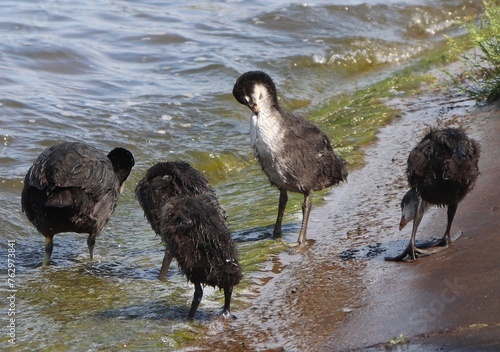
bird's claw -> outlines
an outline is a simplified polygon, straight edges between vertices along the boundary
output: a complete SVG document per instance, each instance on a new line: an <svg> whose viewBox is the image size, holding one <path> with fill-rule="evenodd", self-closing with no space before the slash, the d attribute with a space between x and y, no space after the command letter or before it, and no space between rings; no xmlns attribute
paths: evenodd
<svg viewBox="0 0 500 352"><path fill-rule="evenodd" d="M238 318L235 315L231 314L229 310L228 309L224 309L216 315L224 319L232 319L234 320Z"/></svg>

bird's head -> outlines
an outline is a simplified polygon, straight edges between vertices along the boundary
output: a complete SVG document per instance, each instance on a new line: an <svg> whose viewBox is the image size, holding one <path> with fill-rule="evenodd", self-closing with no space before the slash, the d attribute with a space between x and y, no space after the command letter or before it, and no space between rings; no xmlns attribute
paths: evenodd
<svg viewBox="0 0 500 352"><path fill-rule="evenodd" d="M399 230L401 231L409 222L413 221L416 215L418 209L419 203L419 198L417 192L415 188L411 188L404 196L401 202L401 210L402 214L400 222Z"/></svg>
<svg viewBox="0 0 500 352"><path fill-rule="evenodd" d="M250 71L241 75L237 80L233 88L233 95L238 102L249 107L254 114L258 114L264 105L273 105L277 106L277 94L275 85L270 76L261 71Z"/></svg>
<svg viewBox="0 0 500 352"><path fill-rule="evenodd" d="M402 214L400 222L400 228L399 226L400 231L410 222L414 220L417 214L420 205L422 205L424 214L433 205L423 200L422 200L419 194L415 188L411 188L405 195L402 200L401 204L401 208Z"/></svg>
<svg viewBox="0 0 500 352"><path fill-rule="evenodd" d="M119 147L112 150L107 156L111 162L113 166L114 171L119 181L120 185L120 194L123 190L124 182L128 177L132 169L135 164L135 161L132 153L126 149Z"/></svg>

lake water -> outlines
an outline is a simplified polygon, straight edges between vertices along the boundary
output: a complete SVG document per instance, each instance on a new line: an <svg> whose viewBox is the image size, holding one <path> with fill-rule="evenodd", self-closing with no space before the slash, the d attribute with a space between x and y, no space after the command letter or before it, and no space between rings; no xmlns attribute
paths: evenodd
<svg viewBox="0 0 500 352"><path fill-rule="evenodd" d="M184 320L194 291L174 267L170 269L167 284L156 281L163 254L159 239L153 234L133 196L134 188L146 169L158 161L184 159L205 173L229 215L229 224L243 256L270 238L279 193L271 187L252 156L248 135L250 111L236 102L230 91L241 72L257 69L268 72L275 80L283 107L310 115L340 94L352 92L392 75L441 46L445 35L456 36L462 32L454 19L482 13L481 1L451 0L427 0L257 1L19 1L5 0L0 15L0 138L0 206L1 232L0 273L5 279L1 285L0 307L8 306L9 291L16 289L16 345L9 344L7 308L2 308L0 348L24 351L42 350L75 351L117 350L126 346L133 350L157 350L182 347L203 330L221 304L221 292L208 290L200 307L198 322L188 323ZM44 240L21 213L20 198L24 176L34 159L47 147L63 141L84 141L107 151L119 145L132 151L137 161L110 224L96 241L96 262L87 264L86 235L56 234L52 268L40 270ZM300 195L292 197L284 224L285 239L295 240L300 224ZM343 130L341 134L328 133L338 153L351 162L357 157L349 142L356 139L356 130ZM7 286L8 242L15 243L16 271L14 288ZM326 131L335 131L335 118L316 121ZM232 310L238 316L238 300Z"/></svg>

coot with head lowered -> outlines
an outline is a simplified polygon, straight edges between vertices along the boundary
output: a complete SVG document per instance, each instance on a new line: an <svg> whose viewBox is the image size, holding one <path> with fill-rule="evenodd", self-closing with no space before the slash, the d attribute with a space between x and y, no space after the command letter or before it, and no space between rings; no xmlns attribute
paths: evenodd
<svg viewBox="0 0 500 352"><path fill-rule="evenodd" d="M224 306L219 315L223 317L234 317L230 311L230 306L233 287L239 283L242 277L242 272L237 259L238 254L225 220L210 198L204 195L178 196L166 203L163 209L160 227L160 234L169 249L174 256L183 274L194 284L195 290L188 318L193 319L202 298L204 285L218 287L224 291Z"/></svg>
<svg viewBox="0 0 500 352"><path fill-rule="evenodd" d="M21 200L23 210L29 220L45 238L45 253L43 261L44 266L49 265L53 249L53 235L64 232L89 233L87 242L91 261L93 257L93 251L97 235L103 230L115 209L122 186L129 175L134 164L133 155L128 150L121 148L115 148L107 155L95 148L86 144L77 142L67 142L48 148L42 152L31 167L25 177Z"/></svg>
<svg viewBox="0 0 500 352"><path fill-rule="evenodd" d="M233 317L230 312L230 306L233 287L238 284L242 276L241 268L237 260L237 250L226 223L226 216L217 199L215 192L209 184L203 174L183 161L158 163L150 168L139 182L136 188L136 196L153 230L160 235L166 246L165 254L159 279L164 280L171 260L175 258L183 274L194 284L195 290L188 318L193 319L202 298L204 285L216 286L224 291L224 307L220 315L227 317Z"/></svg>
<svg viewBox="0 0 500 352"><path fill-rule="evenodd" d="M219 205L215 191L209 184L203 174L184 161L170 161L168 162L159 162L149 168L144 176L137 185L135 190L136 198L144 211L145 216L155 233L160 235L160 226L162 214L162 209L165 204L177 196L185 196L204 195L208 197L224 218L226 213ZM162 281L166 279L167 272L174 255L167 246L158 279Z"/></svg>
<svg viewBox="0 0 500 352"><path fill-rule="evenodd" d="M479 173L478 162L480 155L480 147L478 143L466 135L463 130L455 128L447 128L443 129L432 129L410 153L407 164L407 175L409 184L411 188L404 197L401 204L402 214L400 225L400 230L410 221L414 220L410 244L399 256L384 258L393 261L400 261L408 258L413 260L420 256L431 254L441 249L429 247L446 247L451 241L450 233L453 220L459 203L473 188ZM415 246L415 236L425 210L431 205L447 206L447 226L443 237L439 240L420 247Z"/></svg>
<svg viewBox="0 0 500 352"><path fill-rule="evenodd" d="M238 102L249 107L253 114L251 118L251 142L254 153L263 171L269 179L271 184L277 187L280 193L277 219L274 228L273 235L281 234L282 219L288 198L287 192L296 192L304 195L304 202L302 207L303 219L297 242L298 246L306 244L306 232L311 206L310 194L314 191L320 190L346 180L347 176L346 162L334 153L329 138L313 123L302 117L283 110L279 106L275 84L269 75L260 71L251 71L245 73L238 78L233 89L233 94Z"/></svg>

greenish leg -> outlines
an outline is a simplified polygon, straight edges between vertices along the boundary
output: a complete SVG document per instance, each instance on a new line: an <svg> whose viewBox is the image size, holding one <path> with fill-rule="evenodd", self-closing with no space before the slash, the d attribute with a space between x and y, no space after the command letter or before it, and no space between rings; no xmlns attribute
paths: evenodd
<svg viewBox="0 0 500 352"><path fill-rule="evenodd" d="M45 252L43 260L42 266L49 266L53 249L53 240L52 236L46 236L45 239Z"/></svg>

